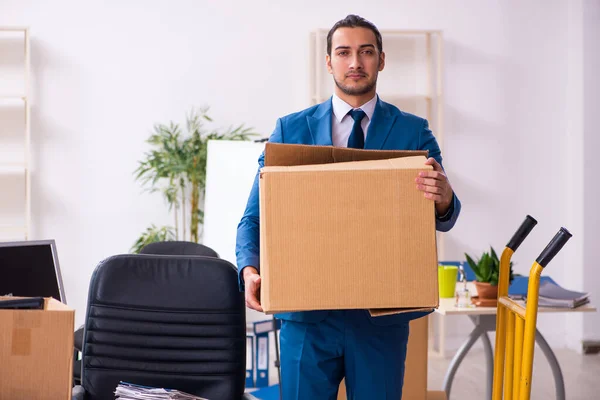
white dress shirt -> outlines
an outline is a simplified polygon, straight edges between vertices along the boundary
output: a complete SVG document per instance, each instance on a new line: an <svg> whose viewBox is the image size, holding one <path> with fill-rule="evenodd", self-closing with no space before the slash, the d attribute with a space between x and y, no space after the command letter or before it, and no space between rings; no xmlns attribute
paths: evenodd
<svg viewBox="0 0 600 400"><path fill-rule="evenodd" d="M340 147L347 147L348 140L351 133L354 121L348 112L354 108L334 94L333 93L332 102L333 111L332 116L332 140L333 146ZM361 124L365 137L365 143L369 125L372 119L377 100L377 94L371 100L359 107L367 115L362 119Z"/></svg>

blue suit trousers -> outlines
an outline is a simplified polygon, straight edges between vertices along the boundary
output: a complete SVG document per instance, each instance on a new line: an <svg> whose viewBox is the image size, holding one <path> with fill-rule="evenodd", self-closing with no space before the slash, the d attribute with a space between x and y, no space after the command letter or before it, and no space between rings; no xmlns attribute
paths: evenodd
<svg viewBox="0 0 600 400"><path fill-rule="evenodd" d="M330 311L326 318L319 322L302 322L290 320L282 320L280 337L281 343L281 369L283 400L336 400L340 381L345 377L348 400L401 399L409 328L408 322L400 324L385 326L375 325L363 310Z"/></svg>

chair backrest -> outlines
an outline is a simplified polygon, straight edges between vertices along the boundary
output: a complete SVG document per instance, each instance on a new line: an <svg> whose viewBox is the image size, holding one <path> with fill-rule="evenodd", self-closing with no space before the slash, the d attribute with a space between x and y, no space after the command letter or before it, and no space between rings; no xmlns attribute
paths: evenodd
<svg viewBox="0 0 600 400"><path fill-rule="evenodd" d="M209 247L198 243L185 241L164 241L160 242L151 243L145 246L140 250L140 254L169 255L189 255L215 257L219 258L218 253Z"/></svg>
<svg viewBox="0 0 600 400"><path fill-rule="evenodd" d="M114 400L114 389L120 381L152 386L174 388L213 400L242 398L245 380L246 344L245 308L243 294L238 291L236 268L227 261L212 257L141 255L122 255L106 259L98 265L91 278L85 326L82 362L82 385L86 391L88 400Z"/></svg>

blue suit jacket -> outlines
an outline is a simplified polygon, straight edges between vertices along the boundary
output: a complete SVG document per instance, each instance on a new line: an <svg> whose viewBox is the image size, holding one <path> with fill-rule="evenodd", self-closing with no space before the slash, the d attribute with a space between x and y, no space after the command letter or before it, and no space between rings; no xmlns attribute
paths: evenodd
<svg viewBox="0 0 600 400"><path fill-rule="evenodd" d="M401 111L394 106L378 99L366 136L365 149L388 150L429 150L429 156L435 158L442 166L442 157L437 141L428 127L428 122L424 119ZM278 119L276 127L269 140L269 142L332 146L332 104L330 100L302 111ZM241 288L243 291L242 269L247 266L253 266L259 270L259 193L257 173L247 204L245 212L238 226L236 245L236 254ZM460 212L461 203L455 194L450 210L446 215L436 218L436 229L444 232L450 230L455 223ZM308 322L316 322L325 318L329 311L310 311L280 314L276 314L277 318ZM375 323L383 325L395 324L422 316L427 313L410 313L372 318ZM259 158L259 171L264 165L264 153Z"/></svg>

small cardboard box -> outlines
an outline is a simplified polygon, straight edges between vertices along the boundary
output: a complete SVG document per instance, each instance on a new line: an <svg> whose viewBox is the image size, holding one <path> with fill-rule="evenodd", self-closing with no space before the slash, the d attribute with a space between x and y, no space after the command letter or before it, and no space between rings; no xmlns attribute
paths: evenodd
<svg viewBox="0 0 600 400"><path fill-rule="evenodd" d="M261 303L266 314L279 312L336 309L371 309L373 315L436 308L438 304L437 259L434 203L416 189L415 179L419 171L430 170L425 164L427 152L358 150L342 148L267 143L265 154L265 166L259 174L260 197Z"/></svg>
<svg viewBox="0 0 600 400"><path fill-rule="evenodd" d="M22 310L0 309L0 399L21 400L43 399L62 400L71 399L73 358L74 322L74 310L52 298L45 298L44 310Z"/></svg>
<svg viewBox="0 0 600 400"><path fill-rule="evenodd" d="M431 400L444 399L444 397L434 397L439 396L438 392L427 392L428 358L428 316L410 321L409 340L407 346L407 353L405 363L405 368L402 400ZM342 382L338 396L338 400L344 400L347 398L346 394L345 383Z"/></svg>

